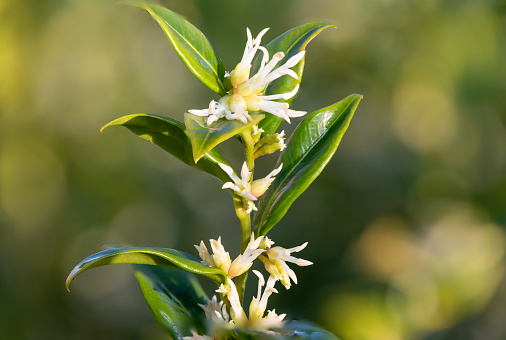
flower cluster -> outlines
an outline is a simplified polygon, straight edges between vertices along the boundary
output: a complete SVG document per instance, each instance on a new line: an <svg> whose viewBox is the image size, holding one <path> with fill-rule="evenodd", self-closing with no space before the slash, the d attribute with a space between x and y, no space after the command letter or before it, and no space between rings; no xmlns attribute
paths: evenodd
<svg viewBox="0 0 506 340"><path fill-rule="evenodd" d="M252 234L249 242L244 252L233 261L230 260L229 253L225 251L220 238L210 241L213 254L209 253L203 241L199 245L195 245L204 264L215 268L219 268L227 273L227 284L221 284L217 292L226 298L231 313L227 312L227 307L222 300L219 304L215 295L206 305L201 305L207 318L212 324L215 329L231 329L235 327L248 327L254 329L263 330L282 326L285 314L277 315L274 309L266 312L268 299L272 293L279 293L274 287L276 282L280 280L286 289L290 288L290 278L297 284L297 279L294 272L285 262L290 262L300 266L305 266L313 264L309 261L293 257L291 253L300 251L307 246L307 242L300 246L288 249L279 246L273 247L274 242L265 236L256 237ZM236 286L232 278L239 276L251 268L252 264L258 257L263 263L265 268L270 275L266 283L260 271L252 270L259 279L257 296L252 298L247 316L240 301ZM187 339L206 339L195 333L193 337L187 337ZM266 287L262 294L262 286Z"/></svg>
<svg viewBox="0 0 506 340"><path fill-rule="evenodd" d="M244 123L253 120L249 113L260 111L270 113L285 120L290 123L290 118L303 116L307 112L291 110L288 103L274 101L279 99L288 100L295 96L299 88L299 84L291 91L287 93L268 95L264 95L267 85L285 74L299 81L299 76L291 68L297 65L304 57L305 51L300 52L290 58L282 65L276 68L277 64L285 57L284 52L276 52L269 61L269 54L266 48L260 45L262 36L267 32L268 27L259 33L257 37L253 40L250 30L247 28L247 43L242 58L233 71L229 74L232 89L217 102L212 100L207 109L199 110L188 110L193 115L208 117L207 126L223 117L229 120L239 120ZM264 54L258 72L250 77L253 59L258 51Z"/></svg>

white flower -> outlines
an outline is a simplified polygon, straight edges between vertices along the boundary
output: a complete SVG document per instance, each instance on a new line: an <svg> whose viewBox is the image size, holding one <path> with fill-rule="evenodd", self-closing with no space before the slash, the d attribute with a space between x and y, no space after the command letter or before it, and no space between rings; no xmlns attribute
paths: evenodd
<svg viewBox="0 0 506 340"><path fill-rule="evenodd" d="M261 291L265 281L263 276L260 272L253 270L254 274L259 278L257 297L253 297L249 310L249 326L258 329L265 329L282 326L282 321L286 315L284 314L278 316L274 311L269 311L267 316L263 318L267 305L268 299L272 293L279 293L274 287L276 280L271 276L269 277L263 295Z"/></svg>
<svg viewBox="0 0 506 340"><path fill-rule="evenodd" d="M215 291L226 296L230 303L231 309L231 315L233 322L235 326L242 326L247 322L247 318L243 309L241 305L238 293L235 284L229 277L227 280L227 285L221 284L219 289Z"/></svg>
<svg viewBox="0 0 506 340"><path fill-rule="evenodd" d="M281 327L284 324L283 319L285 318L286 314L277 315L275 311L275 309L268 311L268 313L261 321L261 327L265 329Z"/></svg>
<svg viewBox="0 0 506 340"><path fill-rule="evenodd" d="M226 182L222 187L222 189L231 189L237 193L238 195L251 201L257 200L257 197L250 192L251 188L251 183L250 181L251 177L251 173L248 168L246 162L242 165L241 174L241 178L234 174L234 172L232 168L222 163L218 163L221 168L229 175L233 182Z"/></svg>
<svg viewBox="0 0 506 340"><path fill-rule="evenodd" d="M254 235L252 232L250 240L244 252L235 259L232 263L229 270L228 275L229 279L240 275L247 271L252 265L255 259L266 250L262 249L258 249L265 237L261 236L256 239L255 240Z"/></svg>
<svg viewBox="0 0 506 340"><path fill-rule="evenodd" d="M213 329L225 329L229 328L233 326L233 321L231 321L225 305L222 300L218 303L216 295L209 300L207 305L203 305L199 304L200 307L205 311L206 319L210 321Z"/></svg>
<svg viewBox="0 0 506 340"><path fill-rule="evenodd" d="M247 213L249 213L253 210L257 210L253 202L264 193L273 181L275 176L281 171L282 164L270 173L264 178L251 182L251 173L248 168L246 162L242 165L241 174L241 178L234 174L233 168L221 163L218 163L221 168L229 175L233 182L225 182L221 189L230 189L236 192L236 194L248 200L247 203Z"/></svg>
<svg viewBox="0 0 506 340"><path fill-rule="evenodd" d="M244 252L231 262L228 251L227 253L221 243L221 237L216 240L211 239L210 241L213 252L213 256L209 253L203 241L202 240L199 246L195 245L195 246L198 251L203 263L211 267L218 268L227 273L228 278L233 278L242 274L248 270L252 265L255 259L257 259L259 255L266 251L265 249L271 246L274 243L266 237L262 236L255 239L253 232L251 238Z"/></svg>
<svg viewBox="0 0 506 340"><path fill-rule="evenodd" d="M195 245L195 247L198 251L203 263L211 267L219 268L224 271L228 272L231 264L231 260L228 252L226 252L221 242L221 237L219 237L218 240L210 240L211 247L213 251L213 255L211 256L206 247L203 241L201 241L200 246Z"/></svg>
<svg viewBox="0 0 506 340"><path fill-rule="evenodd" d="M183 340L212 340L214 339L210 337L205 335L203 336L199 335L196 330L191 330L192 336L189 336L183 337Z"/></svg>
<svg viewBox="0 0 506 340"><path fill-rule="evenodd" d="M270 239L266 236L265 235L259 247L263 249L271 248L271 247L275 242L271 239Z"/></svg>
<svg viewBox="0 0 506 340"><path fill-rule="evenodd" d="M288 267L286 262L290 262L300 266L307 266L312 265L312 262L291 256L291 253L301 251L307 246L308 241L300 246L288 249L277 246L269 249L267 252L268 259L262 258L261 259L264 264L265 268L276 280L280 280L287 290L291 287L290 279L292 279L294 283L297 283L297 278L294 271Z"/></svg>
<svg viewBox="0 0 506 340"><path fill-rule="evenodd" d="M269 95L263 95L269 83L285 75L292 77L299 81L298 74L290 69L297 65L304 57L305 51L300 52L290 58L282 65L276 68L276 66L285 56L283 52L276 52L270 61L267 49L260 45L261 39L268 29L262 30L254 40L250 32L247 28L248 39L242 58L230 75L230 81L233 87L219 102L211 101L208 109L198 110L189 110L190 113L199 116L208 116L207 124L209 125L224 116L227 120L239 120L245 123L253 120L248 112L265 111L290 122L290 118L303 116L307 112L290 110L289 104L275 101L280 99L287 100L294 97L299 88L299 84L290 92L281 94ZM264 54L258 72L250 77L251 64L258 50Z"/></svg>

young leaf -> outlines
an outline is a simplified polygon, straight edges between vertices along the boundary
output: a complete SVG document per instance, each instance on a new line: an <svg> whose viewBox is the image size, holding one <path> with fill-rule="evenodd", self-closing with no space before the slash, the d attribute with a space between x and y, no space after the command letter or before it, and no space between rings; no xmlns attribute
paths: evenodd
<svg viewBox="0 0 506 340"><path fill-rule="evenodd" d="M264 118L264 114L252 114L253 121L249 122L245 124L237 120L219 120L208 127L206 122L208 117L197 116L187 113L185 115L185 124L192 143L194 160L197 162L208 153L212 150L220 143L230 138L255 125Z"/></svg>
<svg viewBox="0 0 506 340"><path fill-rule="evenodd" d="M261 197L253 224L258 235L265 235L274 225L280 221L295 200L318 176L334 154L344 134L362 97L361 95L351 95L337 103L309 115L300 123L291 136L284 151L278 160L277 167L283 162L283 167L265 194Z"/></svg>
<svg viewBox="0 0 506 340"><path fill-rule="evenodd" d="M66 286L68 290L73 279L82 272L100 266L123 263L134 264L143 264L156 265L177 268L196 274L202 275L211 279L217 283L226 283L227 274L220 269L208 267L187 254L176 250L165 248L148 248L126 247L122 248L108 249L92 255L80 262L70 273L66 281Z"/></svg>
<svg viewBox="0 0 506 340"><path fill-rule="evenodd" d="M203 155L201 160L196 164L193 158L191 142L186 129L183 124L169 118L161 116L149 114L132 114L117 119L110 122L101 128L101 131L110 126L124 126L137 135L157 145L177 158L188 165L196 167L216 177L224 182L230 181L230 177L218 165L218 163L229 165L217 149L210 150L207 154Z"/></svg>
<svg viewBox="0 0 506 340"><path fill-rule="evenodd" d="M226 94L226 90L223 83L225 71L223 63L204 34L192 24L180 15L164 7L148 2L131 0L123 1L124 3L144 9L156 20L163 30L180 58L186 66L202 83L215 92L222 96Z"/></svg>
<svg viewBox="0 0 506 340"><path fill-rule="evenodd" d="M322 31L327 28L336 26L323 23L309 23L294 28L286 32L275 39L265 46L271 56L279 51L285 53L285 57L281 63L298 53L305 50L308 43ZM286 75L275 80L269 85L265 93L267 95L286 93L290 92L300 83L302 76L305 61L304 57L292 70L299 76L298 80ZM269 114L260 122L259 127L264 129L264 134L274 133L281 123L282 119L273 115ZM254 70L258 69L261 58L257 57L254 62L252 69ZM279 100L282 102L292 103L293 97L287 100Z"/></svg>
<svg viewBox="0 0 506 340"><path fill-rule="evenodd" d="M190 336L192 328L202 333L205 332L204 324L205 316L202 309L198 304L207 305L208 298L194 275L185 271L177 269L157 266L133 264L134 272L140 286L145 299L154 314L156 319L163 329L169 333L173 339L182 340L184 336Z"/></svg>

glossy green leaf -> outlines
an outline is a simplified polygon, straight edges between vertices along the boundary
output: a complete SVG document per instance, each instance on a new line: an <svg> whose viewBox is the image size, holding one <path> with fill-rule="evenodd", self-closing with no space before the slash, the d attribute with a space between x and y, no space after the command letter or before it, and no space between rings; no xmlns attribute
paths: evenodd
<svg viewBox="0 0 506 340"><path fill-rule="evenodd" d="M183 162L191 166L195 166L200 169L218 178L224 182L230 181L229 177L218 165L218 163L229 164L223 157L217 149L211 150L203 156L201 160L196 164L193 158L191 142L187 131L183 124L169 118L161 116L149 114L132 114L117 119L109 123L102 127L101 131L110 126L124 126L137 135L155 144L176 157Z"/></svg>
<svg viewBox="0 0 506 340"><path fill-rule="evenodd" d="M192 143L193 155L196 162L198 161L212 150L220 143L230 138L255 125L264 118L264 114L253 114L250 116L254 119L246 124L245 124L237 120L219 120L207 127L207 117L202 117L187 113L185 115L185 124Z"/></svg>
<svg viewBox="0 0 506 340"><path fill-rule="evenodd" d="M122 1L124 3L144 9L156 20L163 30L180 58L189 70L205 85L215 92L222 96L226 94L226 90L223 83L224 79L225 69L221 60L215 52L212 46L204 34L192 24L180 15L164 7L152 3L141 1Z"/></svg>
<svg viewBox="0 0 506 340"><path fill-rule="evenodd" d="M205 316L203 310L198 304L207 304L208 298L194 275L185 271L177 269L157 266L135 264L133 267L135 275L138 281L145 299L154 314L156 319L163 329L169 333L173 339L181 340L185 336L190 336L192 328L202 333L205 332L204 323Z"/></svg>
<svg viewBox="0 0 506 340"><path fill-rule="evenodd" d="M336 336L329 332L321 329L308 323L296 321L290 321L282 329L274 329L268 332L263 332L247 330L241 330L237 332L237 338L244 340L286 340L290 339L294 340L298 339L311 340L339 340Z"/></svg>
<svg viewBox="0 0 506 340"><path fill-rule="evenodd" d="M334 154L344 134L362 97L361 95L351 95L337 103L312 113L305 118L294 131L287 143L287 147L281 154L276 167L283 162L283 167L267 191L261 198L258 206L258 210L254 217L254 227L257 234L264 235L276 224L280 221L295 200L318 176Z"/></svg>
<svg viewBox="0 0 506 340"><path fill-rule="evenodd" d="M285 58L279 63L281 64L296 54L305 50L308 43L322 31L327 28L336 26L323 23L309 23L294 28L286 32L270 42L265 46L269 52L269 57L278 52L285 52ZM299 81L287 75L279 78L271 83L266 90L266 94L270 95L290 92L300 83L304 69L305 57L292 69L299 77ZM260 122L259 127L264 129L265 134L274 133L281 123L282 119L271 114L267 114L266 118ZM255 71L258 69L261 58L256 57L253 68ZM287 100L280 100L278 101L291 103L293 97Z"/></svg>
<svg viewBox="0 0 506 340"><path fill-rule="evenodd" d="M69 289L70 284L75 277L86 270L100 266L125 263L130 264L143 264L163 266L182 269L189 272L207 277L218 283L226 282L227 274L220 269L208 267L187 254L176 250L165 248L148 248L126 247L122 248L108 249L92 255L80 262L72 271L67 278L66 285L67 289Z"/></svg>

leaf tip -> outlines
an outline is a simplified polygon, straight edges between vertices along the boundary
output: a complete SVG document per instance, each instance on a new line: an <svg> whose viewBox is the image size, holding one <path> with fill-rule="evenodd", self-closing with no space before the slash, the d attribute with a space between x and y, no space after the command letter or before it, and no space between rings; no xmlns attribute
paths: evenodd
<svg viewBox="0 0 506 340"><path fill-rule="evenodd" d="M107 123L108 124L103 125L100 129L100 133L104 133L103 132L107 127L117 125L119 124L117 123L119 119L116 119L112 121Z"/></svg>
<svg viewBox="0 0 506 340"><path fill-rule="evenodd" d="M66 288L69 293L70 291L70 285L72 282L74 277L73 276L71 272L67 278L65 284L65 288Z"/></svg>

